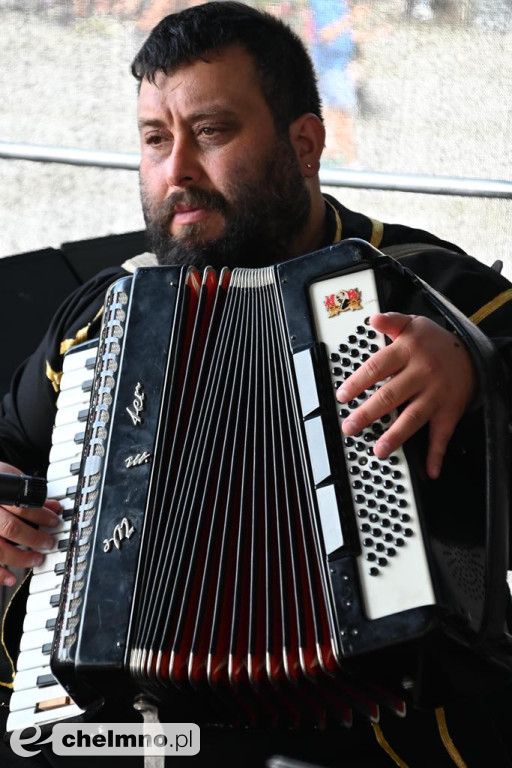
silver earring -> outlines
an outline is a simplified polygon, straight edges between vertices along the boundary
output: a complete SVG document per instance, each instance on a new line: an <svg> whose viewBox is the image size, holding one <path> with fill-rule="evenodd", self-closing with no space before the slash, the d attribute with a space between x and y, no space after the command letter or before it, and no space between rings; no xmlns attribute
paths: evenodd
<svg viewBox="0 0 512 768"><path fill-rule="evenodd" d="M312 168L312 164L311 163L307 163L306 166L309 170L310 169Z"/></svg>

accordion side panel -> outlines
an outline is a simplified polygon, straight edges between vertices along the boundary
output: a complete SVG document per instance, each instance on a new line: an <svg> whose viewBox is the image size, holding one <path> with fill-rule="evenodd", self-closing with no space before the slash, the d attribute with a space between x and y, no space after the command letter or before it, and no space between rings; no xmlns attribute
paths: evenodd
<svg viewBox="0 0 512 768"><path fill-rule="evenodd" d="M378 460L373 453L372 446L382 431L392 425L392 418L380 420L364 430L358 438L343 438L345 460L351 481L352 504L359 520L360 543L364 554L357 561L365 614L371 620L436 602L414 492L410 469L403 449L399 449L384 461ZM380 311L376 281L373 268L312 283L310 290L310 299L317 337L325 346L332 365L333 391L354 368L386 344L383 335L373 330L368 321L369 316ZM339 405L340 421L362 402L360 398L343 408ZM345 310L341 305L342 301L348 302ZM334 296L335 306L330 305Z"/></svg>
<svg viewBox="0 0 512 768"><path fill-rule="evenodd" d="M84 594L76 656L77 675L86 673L88 681L94 681L101 691L104 683L103 670L108 669L111 674L119 673L123 666L130 604L132 598L134 574L139 549L143 515L150 472L165 363L169 340L158 333L154 339L148 317L160 314L159 325L171 331L177 292L177 269L168 269L166 279L160 270L137 270L134 278L123 342L123 352L119 367L119 383L115 390L109 437L105 450L105 461L99 498L102 513L95 518L90 560Z"/></svg>
<svg viewBox="0 0 512 768"><path fill-rule="evenodd" d="M132 281L131 276L115 283L107 294L104 307L104 318L100 335L100 342L92 387L91 403L84 438L84 447L80 471L75 496L75 503L58 616L51 657L51 669L62 685L68 689L74 699L83 699L89 703L99 695L86 683L76 679L75 669L78 635L82 614L86 574L91 555L91 543L99 505L104 466L105 446L111 427L111 413L117 376L124 342L124 331L126 312Z"/></svg>
<svg viewBox="0 0 512 768"><path fill-rule="evenodd" d="M319 261L302 267L300 259L278 268L288 333L297 376L297 384L315 487L318 526L322 537L332 596L332 608L336 617L334 629L344 656L392 644L397 636L403 640L416 637L428 629L437 602L429 566L429 551L425 541L407 461L402 452L397 452L387 461L376 460L371 446L387 425L375 425L353 438L342 438L340 423L361 400L340 407L335 400L335 390L350 373L384 343L368 324L368 316L380 310L378 291L373 275L372 253L354 243L338 251L333 248L319 253ZM333 440L343 447L336 461ZM340 318L344 327L338 330Z"/></svg>

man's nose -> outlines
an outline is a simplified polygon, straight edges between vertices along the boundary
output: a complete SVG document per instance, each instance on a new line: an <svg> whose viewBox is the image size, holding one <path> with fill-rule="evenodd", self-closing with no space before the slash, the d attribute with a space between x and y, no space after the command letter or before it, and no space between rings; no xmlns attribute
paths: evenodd
<svg viewBox="0 0 512 768"><path fill-rule="evenodd" d="M197 150L191 140L185 137L179 137L175 139L171 152L166 160L166 174L167 182L170 187L183 187L192 184L197 184L200 180L203 173Z"/></svg>

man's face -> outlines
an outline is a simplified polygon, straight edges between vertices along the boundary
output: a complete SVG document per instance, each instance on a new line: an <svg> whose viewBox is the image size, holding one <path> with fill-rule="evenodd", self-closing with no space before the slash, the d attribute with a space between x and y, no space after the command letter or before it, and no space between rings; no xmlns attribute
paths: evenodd
<svg viewBox="0 0 512 768"><path fill-rule="evenodd" d="M250 56L239 46L231 46L194 63L182 65L170 76L159 74L154 85L145 80L141 84L139 103L139 125L142 152L140 174L142 204L149 235L160 263L186 263L199 265L260 266L286 259L290 252L290 242L306 224L310 209L309 194L294 151L287 136L278 137L271 114L261 92Z"/></svg>

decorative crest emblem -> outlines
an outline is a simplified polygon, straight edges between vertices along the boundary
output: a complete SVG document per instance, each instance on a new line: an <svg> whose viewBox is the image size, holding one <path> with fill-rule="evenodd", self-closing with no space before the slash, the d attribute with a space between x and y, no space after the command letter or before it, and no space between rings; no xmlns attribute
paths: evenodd
<svg viewBox="0 0 512 768"><path fill-rule="evenodd" d="M324 304L329 317L334 317L346 311L354 311L362 309L361 296L361 292L356 288L346 290L344 289L325 297Z"/></svg>

